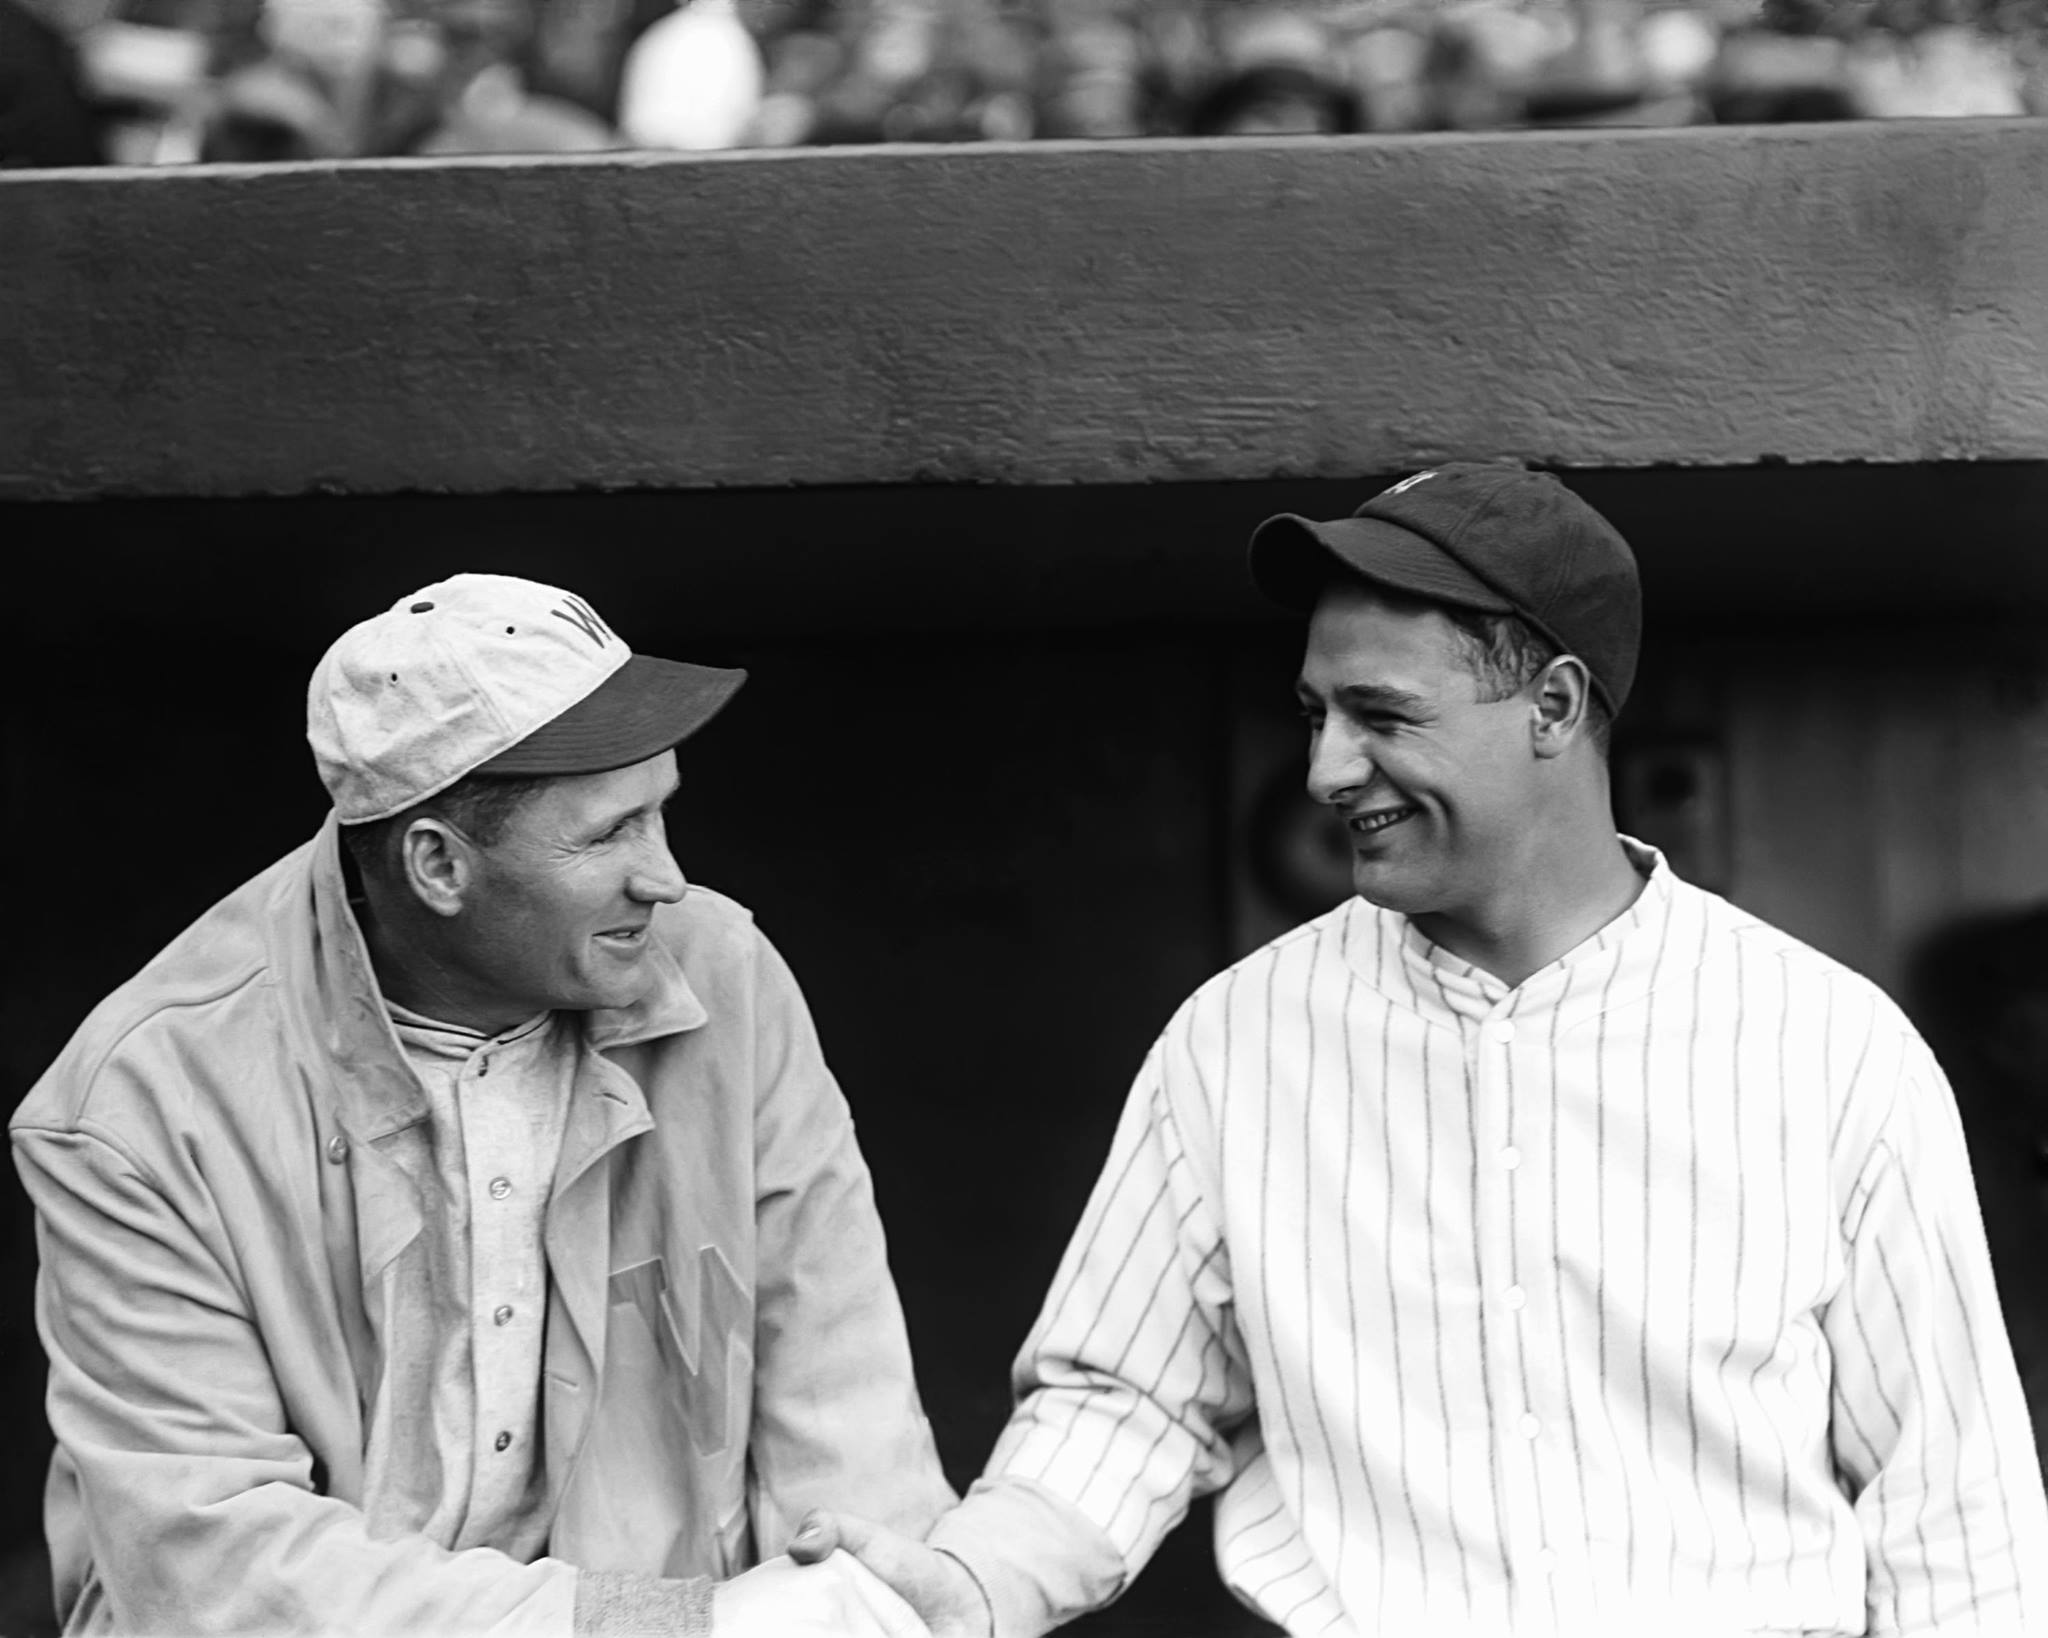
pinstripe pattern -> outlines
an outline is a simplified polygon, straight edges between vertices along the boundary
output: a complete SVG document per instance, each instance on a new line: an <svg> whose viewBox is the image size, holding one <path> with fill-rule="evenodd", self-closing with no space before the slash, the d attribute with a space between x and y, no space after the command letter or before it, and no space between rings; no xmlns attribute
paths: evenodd
<svg viewBox="0 0 2048 1638"><path fill-rule="evenodd" d="M1357 900L1271 944L1196 992L1164 1032L1139 1077L1106 1167L1019 1363L1020 1406L960 1518L999 1531L1007 1476L1067 1505L1076 1553L1107 1550L1133 1572L1197 1494L1216 1489L1218 1562L1229 1585L1293 1634L1579 1633L1654 1622L1658 1633L2048 1633L2048 1518L1950 1096L1934 1062L1898 1012L1868 983L1720 900L1674 880L1652 852L1631 846L1651 882L1630 913L1514 990L1428 944L1406 921ZM1004 1638L1066 1615L1047 1570L1028 1620L998 1598ZM991 1565L1029 1582L1031 1562Z"/></svg>

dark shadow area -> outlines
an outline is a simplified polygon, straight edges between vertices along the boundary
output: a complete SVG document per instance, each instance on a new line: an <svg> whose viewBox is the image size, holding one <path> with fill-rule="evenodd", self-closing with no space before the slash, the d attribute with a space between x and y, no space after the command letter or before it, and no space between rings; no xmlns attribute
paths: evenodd
<svg viewBox="0 0 2048 1638"><path fill-rule="evenodd" d="M1937 928L1914 954L1907 1001L1953 1087L1964 1124L2006 1322L2034 1421L2037 1453L2048 1470L2048 1264L2041 1253L2048 1240L2048 901L2026 909L1961 915Z"/></svg>

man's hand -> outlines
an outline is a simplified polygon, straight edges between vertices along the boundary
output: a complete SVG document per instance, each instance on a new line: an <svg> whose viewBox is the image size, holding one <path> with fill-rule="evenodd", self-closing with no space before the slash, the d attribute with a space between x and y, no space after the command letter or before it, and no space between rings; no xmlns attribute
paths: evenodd
<svg viewBox="0 0 2048 1638"><path fill-rule="evenodd" d="M908 1604L852 1557L827 1551L808 1558L802 1568L787 1558L775 1558L714 1588L712 1638L927 1638L927 1628Z"/></svg>
<svg viewBox="0 0 2048 1638"><path fill-rule="evenodd" d="M815 1511L806 1516L789 1547L789 1556L804 1565L828 1561L836 1550L852 1555L914 1610L934 1638L991 1638L991 1614L977 1581L958 1559L883 1527L849 1515Z"/></svg>

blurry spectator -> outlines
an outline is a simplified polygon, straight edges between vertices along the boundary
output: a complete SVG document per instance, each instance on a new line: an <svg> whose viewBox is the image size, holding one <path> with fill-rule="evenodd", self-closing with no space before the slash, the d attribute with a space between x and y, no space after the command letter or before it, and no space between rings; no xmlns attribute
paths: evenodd
<svg viewBox="0 0 2048 1638"><path fill-rule="evenodd" d="M1840 40L1751 31L1737 34L1724 44L1709 80L1709 104L1714 118L1722 123L1795 122L1838 120L1855 116L1846 78L1846 49Z"/></svg>
<svg viewBox="0 0 2048 1638"><path fill-rule="evenodd" d="M1636 0L1576 0L1571 9L1571 25L1560 49L1547 57L1532 76L1525 102L1525 115L1532 121L1581 122L1602 120L1642 104L1649 87L1647 67L1639 41L1644 14Z"/></svg>
<svg viewBox="0 0 2048 1638"><path fill-rule="evenodd" d="M2048 1240L2048 902L2028 910L1965 917L1936 932L1917 953L1909 983L1920 1024L1954 1087L1963 1120L2008 1328L2028 1396L2039 1456L2048 1470L2048 1266L2041 1253Z"/></svg>
<svg viewBox="0 0 2048 1638"><path fill-rule="evenodd" d="M527 92L518 68L501 61L480 69L448 110L446 121L413 148L420 155L438 155L589 152L617 148L620 140L603 121L571 101Z"/></svg>
<svg viewBox="0 0 2048 1638"><path fill-rule="evenodd" d="M687 150L815 144L1508 128L1531 125L1639 125L2048 112L2048 0L1286 0L378 0L0 0L8 8L61 8L84 33L87 97L108 110L108 151L135 160L583 150L617 144ZM27 56L12 50L0 62L19 81ZM180 61L205 57L196 91Z"/></svg>
<svg viewBox="0 0 2048 1638"><path fill-rule="evenodd" d="M1331 76L1292 64L1266 64L1243 71L1220 82L1197 104L1188 123L1191 135L1277 135L1350 133L1362 128L1357 99L1348 87Z"/></svg>
<svg viewBox="0 0 2048 1638"><path fill-rule="evenodd" d="M216 99L204 125L198 158L211 162L275 162L344 156L359 149L350 142L338 109L308 75L278 60L267 59L236 69L220 82Z"/></svg>
<svg viewBox="0 0 2048 1638"><path fill-rule="evenodd" d="M1455 129L1490 129L1522 121L1530 89L1542 64L1568 46L1571 37L1560 13L1538 14L1528 8L1497 4L1462 8L1437 20L1427 33L1429 48L1423 64L1431 93L1432 124Z"/></svg>
<svg viewBox="0 0 2048 1638"><path fill-rule="evenodd" d="M1141 37L1111 5L1055 7L1050 35L1042 57L1039 94L1041 134L1050 137L1110 139L1146 134L1146 122Z"/></svg>
<svg viewBox="0 0 2048 1638"><path fill-rule="evenodd" d="M1194 105L1188 123L1192 135L1229 135L1338 134L1361 130L1364 123L1357 93L1344 74L1344 62L1328 32L1303 13L1246 6L1223 28L1220 53L1222 76Z"/></svg>
<svg viewBox="0 0 2048 1638"><path fill-rule="evenodd" d="M1872 118L2014 116L2027 112L2021 96L2021 75L2011 52L2001 44L1960 26L1932 27L1905 39L1876 33L1852 45L1847 60L1848 81L1859 113Z"/></svg>
<svg viewBox="0 0 2048 1638"><path fill-rule="evenodd" d="M625 58L619 94L618 125L627 139L638 146L705 151L736 146L753 123L764 92L764 68L758 46L739 18L732 0L688 0L652 25L633 43Z"/></svg>
<svg viewBox="0 0 2048 1638"><path fill-rule="evenodd" d="M46 21L14 0L0 0L0 167L45 167L95 164L102 158L95 121L82 89L78 64L70 42Z"/></svg>
<svg viewBox="0 0 2048 1638"><path fill-rule="evenodd" d="M535 0L531 30L520 51L520 62L535 89L572 100L601 117L611 119L617 108L621 68L628 47L647 27L670 10L673 0Z"/></svg>

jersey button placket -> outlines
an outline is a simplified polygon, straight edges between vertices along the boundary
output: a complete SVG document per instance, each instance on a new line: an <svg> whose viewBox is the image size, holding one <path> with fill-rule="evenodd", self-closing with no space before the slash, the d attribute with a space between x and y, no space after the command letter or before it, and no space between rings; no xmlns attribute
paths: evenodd
<svg viewBox="0 0 2048 1638"><path fill-rule="evenodd" d="M1490 1274L1486 1341L1496 1434L1495 1468L1505 1512L1506 1543L1541 1542L1544 1537L1539 1472L1546 1430L1531 1379L1540 1358L1528 1358L1527 1311L1531 1295L1523 1280L1534 1272L1516 1231L1529 1225L1526 1159L1521 1144L1521 1099L1529 1090L1518 1081L1518 1051L1532 1039L1527 1027L1504 1015L1485 1018L1479 1027L1477 1083L1482 1095L1475 1108L1478 1201ZM1529 1609L1532 1618L1549 1607L1546 1588ZM1524 1573L1534 1572L1529 1558L1516 1554Z"/></svg>

